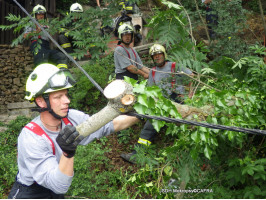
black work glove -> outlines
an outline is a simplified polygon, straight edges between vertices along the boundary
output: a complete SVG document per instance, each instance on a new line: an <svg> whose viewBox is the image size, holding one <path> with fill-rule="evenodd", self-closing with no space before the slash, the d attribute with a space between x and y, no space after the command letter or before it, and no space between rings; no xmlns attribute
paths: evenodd
<svg viewBox="0 0 266 200"><path fill-rule="evenodd" d="M57 135L56 141L62 150L64 154L67 158L70 158L74 156L76 151L77 146L84 138L83 136L79 135L79 134L76 130L76 128L70 125L66 125L65 128L60 131L58 137Z"/></svg>

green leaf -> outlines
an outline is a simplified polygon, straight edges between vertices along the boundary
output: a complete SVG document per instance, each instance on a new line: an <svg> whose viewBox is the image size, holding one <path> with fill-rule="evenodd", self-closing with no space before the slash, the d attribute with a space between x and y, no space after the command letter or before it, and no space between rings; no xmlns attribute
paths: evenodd
<svg viewBox="0 0 266 200"><path fill-rule="evenodd" d="M142 114L146 114L147 107L142 105L138 103L137 102L134 106L134 110L135 109L137 113Z"/></svg>
<svg viewBox="0 0 266 200"><path fill-rule="evenodd" d="M200 139L205 142L207 141L205 133L200 133Z"/></svg>
<svg viewBox="0 0 266 200"><path fill-rule="evenodd" d="M161 128L165 125L165 122L164 121L152 120L152 124L156 131L159 132Z"/></svg>
<svg viewBox="0 0 266 200"><path fill-rule="evenodd" d="M152 187L153 186L153 182L151 182L144 185L147 187Z"/></svg>
<svg viewBox="0 0 266 200"><path fill-rule="evenodd" d="M169 176L172 176L173 170L174 169L170 166L166 166L164 169L165 174Z"/></svg>
<svg viewBox="0 0 266 200"><path fill-rule="evenodd" d="M138 103L139 103L147 107L149 107L148 103L147 96L143 94L139 94L141 95L138 95Z"/></svg>
<svg viewBox="0 0 266 200"><path fill-rule="evenodd" d="M212 151L209 147L210 146L206 145L204 150L204 154L210 161L211 157Z"/></svg>
<svg viewBox="0 0 266 200"><path fill-rule="evenodd" d="M196 131L192 133L191 136L192 140L196 142L197 143L198 143L200 139L199 135L197 131Z"/></svg>
<svg viewBox="0 0 266 200"><path fill-rule="evenodd" d="M247 173L252 176L254 173L253 169L250 167L249 169L248 167Z"/></svg>

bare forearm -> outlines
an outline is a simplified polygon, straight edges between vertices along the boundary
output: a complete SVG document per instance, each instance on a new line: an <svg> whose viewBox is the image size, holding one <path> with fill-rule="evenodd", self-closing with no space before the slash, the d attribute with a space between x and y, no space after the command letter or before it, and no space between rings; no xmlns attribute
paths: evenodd
<svg viewBox="0 0 266 200"><path fill-rule="evenodd" d="M149 74L150 70L149 68L145 67L144 66L141 70L146 73Z"/></svg>
<svg viewBox="0 0 266 200"><path fill-rule="evenodd" d="M144 77L146 73L143 71L139 69L135 66L133 65L131 65L126 68L126 69L131 72L131 73L140 75Z"/></svg>
<svg viewBox="0 0 266 200"><path fill-rule="evenodd" d="M73 176L73 173L74 169L73 171L74 161L74 157L70 158L68 158L63 155L62 154L59 164L59 170L64 174L69 176Z"/></svg>
<svg viewBox="0 0 266 200"><path fill-rule="evenodd" d="M121 115L117 117L113 120L114 128L115 132L117 132L121 130L125 129L137 123L138 121L139 123L139 119L136 118L136 117L124 115Z"/></svg>

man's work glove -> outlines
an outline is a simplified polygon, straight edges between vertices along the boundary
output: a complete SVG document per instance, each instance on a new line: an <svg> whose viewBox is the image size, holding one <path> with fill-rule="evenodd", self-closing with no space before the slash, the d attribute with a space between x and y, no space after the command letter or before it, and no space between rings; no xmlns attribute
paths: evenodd
<svg viewBox="0 0 266 200"><path fill-rule="evenodd" d="M79 135L79 134L76 130L76 128L70 125L66 125L65 128L60 131L58 136L57 136L56 140L58 144L62 150L64 155L68 158L74 157L77 146L84 138L83 136Z"/></svg>

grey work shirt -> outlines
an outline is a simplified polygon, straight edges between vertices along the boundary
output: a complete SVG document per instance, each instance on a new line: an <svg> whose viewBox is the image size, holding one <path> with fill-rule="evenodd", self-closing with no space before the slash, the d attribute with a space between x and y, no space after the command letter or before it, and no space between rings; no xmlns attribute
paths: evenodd
<svg viewBox="0 0 266 200"><path fill-rule="evenodd" d="M45 136L43 137L36 134L24 127L21 132L18 138L18 168L17 181L25 185L29 186L36 182L41 185L49 189L58 194L63 194L67 192L71 184L73 176L68 176L62 173L59 169L59 163L62 153L62 151L56 141L56 137L58 136L59 132L54 132L49 130L44 127L40 119L40 115L34 119L32 121L39 125L46 133L50 137L54 144L55 148L55 155L53 155L53 150L51 145ZM109 122L98 130L82 140L80 144L85 145L93 141L94 139L103 137L108 135L114 132L114 127L112 122ZM89 115L77 110L70 109L67 117L72 124L76 126L89 119ZM62 130L66 125L62 121Z"/></svg>
<svg viewBox="0 0 266 200"><path fill-rule="evenodd" d="M121 47L122 46L117 46L114 53L115 69L115 73L122 73L126 72L126 68L131 65L133 65L137 67L138 69L142 69L143 68L141 59L140 58L137 52L134 49L135 55L134 54L131 48ZM125 51L127 50L129 52L130 58L131 59L135 61L135 62L132 61L128 59L129 57L127 52ZM135 57L136 54L136 59ZM135 64L138 63L140 64ZM123 55L120 55L121 54Z"/></svg>
<svg viewBox="0 0 266 200"><path fill-rule="evenodd" d="M180 94L184 94L185 92L184 83L183 83L186 76L184 75L182 75L174 74L175 82L174 88L172 88L171 82L173 79L173 78L172 74L168 73L162 73L165 72L171 72L172 62L166 62L165 66L163 67L157 67L154 69L159 71L155 71L155 74L153 78L152 73L153 70L150 70L148 82L148 85L153 86L151 85L156 85L158 86L170 96L172 93L172 91L175 91L175 93ZM182 68L178 66L178 63L176 63L175 68L175 70L177 73L182 71L183 72L187 74L192 74L192 71L187 68L183 67ZM158 72L161 71L163 72Z"/></svg>

